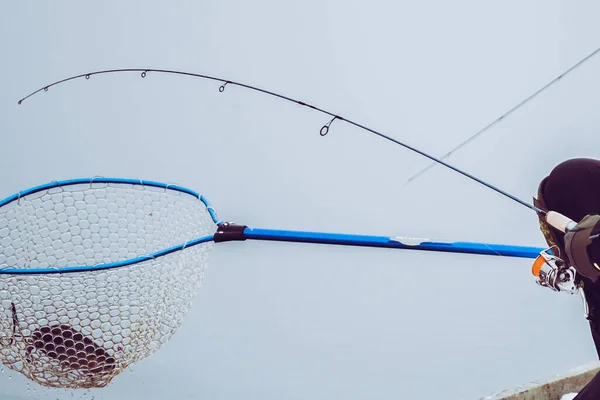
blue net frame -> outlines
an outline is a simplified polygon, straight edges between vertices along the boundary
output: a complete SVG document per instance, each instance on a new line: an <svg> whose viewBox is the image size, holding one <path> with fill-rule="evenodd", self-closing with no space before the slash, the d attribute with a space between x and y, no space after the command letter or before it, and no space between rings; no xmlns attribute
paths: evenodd
<svg viewBox="0 0 600 400"><path fill-rule="evenodd" d="M219 219L216 212L206 197L191 189L177 185L148 180L141 180L122 178L84 178L56 181L38 186L19 192L0 201L0 211L8 205L32 194L56 188L85 184L124 184L151 187L179 192L196 198L202 202L218 229L214 234L201 237L147 254L121 261L90 266L79 266L23 269L24 268L10 268L0 265L0 274L48 274L90 271L123 267L161 257L203 243L212 241L223 242L234 240L252 240L292 242L399 249L501 256L535 259L544 248L539 247L469 242L449 242L431 241L426 239L418 240L410 238L353 234L251 228L244 225L232 225Z"/></svg>

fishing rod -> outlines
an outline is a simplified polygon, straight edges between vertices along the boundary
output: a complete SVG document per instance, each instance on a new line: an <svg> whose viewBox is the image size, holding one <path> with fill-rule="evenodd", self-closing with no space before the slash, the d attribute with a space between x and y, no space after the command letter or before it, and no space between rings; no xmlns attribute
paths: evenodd
<svg viewBox="0 0 600 400"><path fill-rule="evenodd" d="M544 211L476 177L433 156L396 139L370 128L334 113L299 100L293 99L287 96L271 91L254 86L218 77L182 71L160 69L138 68L123 68L97 71L76 75L54 82L39 89L31 93L18 101L19 106L23 101L40 92L49 90L49 88L69 81L81 78L89 79L95 75L129 72L140 72L142 78L145 78L149 72L169 74L192 77L221 82L222 84L219 88L219 92L224 92L226 85L232 85L239 86L250 90L255 91L306 107L318 112L325 114L333 118L320 129L320 136L326 136L332 123L336 120L344 121L354 126L378 136L395 144L408 149L448 168L487 187L540 214L546 214Z"/></svg>
<svg viewBox="0 0 600 400"><path fill-rule="evenodd" d="M141 77L145 79L149 72L191 77L220 82L219 92L224 92L227 85L237 86L258 92L306 107L318 112L333 117L330 121L321 127L319 134L326 137L332 124L336 119L345 122L419 154L464 176L534 211L545 218L548 223L563 232L571 229L577 224L568 218L554 211L546 211L520 199L515 196L440 159L385 134L332 112L302 101L291 98L282 94L240 82L213 76L183 71L147 68L120 68L95 71L72 76L52 83L42 87L29 94L18 101L19 106L29 98L40 92L46 92L52 87L70 81L82 78L88 80L95 75L132 72L139 72Z"/></svg>

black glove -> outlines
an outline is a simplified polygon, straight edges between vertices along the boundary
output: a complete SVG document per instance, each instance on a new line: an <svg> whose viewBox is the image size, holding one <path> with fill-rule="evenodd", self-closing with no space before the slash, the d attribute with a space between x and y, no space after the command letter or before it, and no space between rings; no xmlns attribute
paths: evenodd
<svg viewBox="0 0 600 400"><path fill-rule="evenodd" d="M593 241L588 237L600 233L600 215L586 215L576 226L576 227L565 234L565 250L573 266L580 274L594 281L600 277L600 266L590 257L589 246Z"/></svg>

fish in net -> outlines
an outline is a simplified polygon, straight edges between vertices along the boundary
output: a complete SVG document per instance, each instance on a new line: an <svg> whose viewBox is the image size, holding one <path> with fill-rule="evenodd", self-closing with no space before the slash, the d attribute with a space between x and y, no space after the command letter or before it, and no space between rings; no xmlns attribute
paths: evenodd
<svg viewBox="0 0 600 400"><path fill-rule="evenodd" d="M0 363L44 386L63 388L91 388L104 387L125 368L157 351L179 328L201 284L217 223L216 217L205 198L187 189L153 182L118 179L67 180L41 186L10 197L0 203Z"/></svg>

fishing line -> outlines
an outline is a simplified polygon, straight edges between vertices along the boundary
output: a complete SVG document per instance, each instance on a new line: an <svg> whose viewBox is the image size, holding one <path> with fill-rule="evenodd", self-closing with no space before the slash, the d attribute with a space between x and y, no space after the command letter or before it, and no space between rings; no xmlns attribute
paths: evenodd
<svg viewBox="0 0 600 400"><path fill-rule="evenodd" d="M302 101L293 99L284 95L254 86L230 80L212 76L182 71L174 70L142 68L124 68L122 69L113 69L96 71L73 76L54 82L39 89L31 93L18 101L19 106L24 101L34 95L42 91L47 92L49 88L66 82L84 77L88 80L95 75L128 72L140 72L142 78L145 78L149 72L171 74L198 78L221 82L222 84L219 88L219 92L224 92L226 85L233 85L255 91L306 107L318 112L328 115L333 118L321 128L320 135L325 137L328 133L331 125L336 119L352 125L378 136L395 144L403 147L423 156L491 189L516 202L536 212L536 213L546 215L545 211L538 208L533 205L522 200L464 171L407 144L382 133L334 113L323 109Z"/></svg>
<svg viewBox="0 0 600 400"><path fill-rule="evenodd" d="M574 70L585 63L587 61L600 52L600 47L594 51L548 83L526 98L512 108L490 123L470 137L440 157L441 161L447 158L455 152L473 140L487 131L492 127L503 120L511 114L520 108L560 80ZM406 185L433 167L436 163L432 163L414 175L405 182Z"/></svg>

